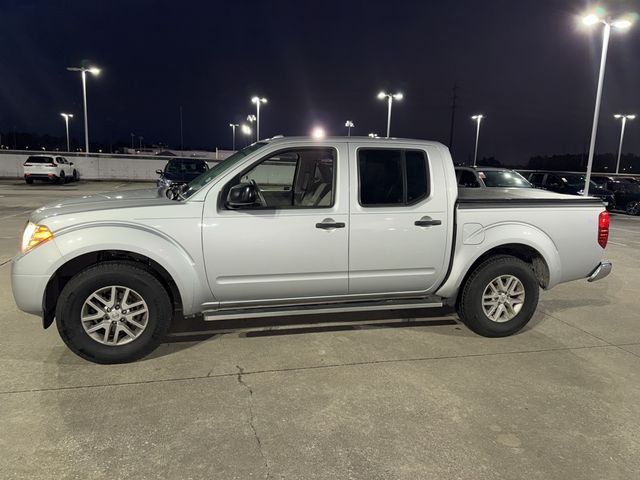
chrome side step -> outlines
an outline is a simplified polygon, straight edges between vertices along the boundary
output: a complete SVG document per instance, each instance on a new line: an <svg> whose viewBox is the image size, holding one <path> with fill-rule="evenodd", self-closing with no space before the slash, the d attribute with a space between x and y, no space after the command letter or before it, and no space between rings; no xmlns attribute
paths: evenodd
<svg viewBox="0 0 640 480"><path fill-rule="evenodd" d="M202 312L205 321L209 321L250 318L285 316L341 313L371 311L385 310L435 308L443 307L444 303L437 297L424 297L420 298L405 298L394 300L342 302L333 304L329 303L300 305L284 305L279 307L273 306L230 309L206 310Z"/></svg>

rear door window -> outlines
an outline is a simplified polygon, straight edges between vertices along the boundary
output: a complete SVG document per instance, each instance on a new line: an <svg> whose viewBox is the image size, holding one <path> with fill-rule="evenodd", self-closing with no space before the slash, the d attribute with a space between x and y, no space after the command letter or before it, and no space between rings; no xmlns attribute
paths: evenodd
<svg viewBox="0 0 640 480"><path fill-rule="evenodd" d="M362 206L402 206L416 203L429 196L429 173L427 159L425 152L417 150L391 149L359 149L358 154L358 164L360 192L360 202Z"/></svg>

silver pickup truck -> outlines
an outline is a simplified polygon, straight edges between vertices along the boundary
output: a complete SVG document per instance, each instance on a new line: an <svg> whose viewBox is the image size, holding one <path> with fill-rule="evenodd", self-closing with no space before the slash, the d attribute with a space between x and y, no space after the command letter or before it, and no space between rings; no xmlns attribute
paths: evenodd
<svg viewBox="0 0 640 480"><path fill-rule="evenodd" d="M149 353L161 342L174 318L201 314L206 320L317 313L454 306L467 327L481 335L496 337L513 334L525 326L536 309L540 287L547 289L564 282L581 279L598 280L610 273L611 263L601 261L609 230L609 216L600 200L529 189L490 189L459 191L449 150L439 143L415 140L354 138L279 138L261 141L239 151L187 185L168 191L153 189L100 194L53 203L33 212L23 233L22 252L12 262L12 287L18 308L42 317L45 329L55 321L61 338L77 355L98 363L130 362Z"/></svg>

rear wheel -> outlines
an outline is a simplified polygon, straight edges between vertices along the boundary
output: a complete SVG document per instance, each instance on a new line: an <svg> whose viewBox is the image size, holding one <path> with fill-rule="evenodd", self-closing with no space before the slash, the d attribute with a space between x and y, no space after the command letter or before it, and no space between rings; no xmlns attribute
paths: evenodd
<svg viewBox="0 0 640 480"><path fill-rule="evenodd" d="M533 315L537 306L539 294L539 288L537 279L531 265L515 257L507 255L500 255L488 259L479 265L468 278L463 288L458 305L458 313L462 321L472 330L481 335L489 337L499 337L511 335L523 328L529 321Z"/></svg>
<svg viewBox="0 0 640 480"><path fill-rule="evenodd" d="M64 171L61 171L58 178L57 182L61 184L67 183L66 182L67 180Z"/></svg>
<svg viewBox="0 0 640 480"><path fill-rule="evenodd" d="M25 182L28 184L33 184L33 178L25 177Z"/></svg>
<svg viewBox="0 0 640 480"><path fill-rule="evenodd" d="M640 201L632 201L628 202L625 208L627 214L632 215L636 215L640 214Z"/></svg>
<svg viewBox="0 0 640 480"><path fill-rule="evenodd" d="M130 362L143 357L153 351L161 342L169 328L172 316L172 305L167 292L161 283L145 269L130 263L118 262L106 262L85 269L70 280L60 294L56 309L56 324L62 339L71 350L82 358L98 363L107 364Z"/></svg>

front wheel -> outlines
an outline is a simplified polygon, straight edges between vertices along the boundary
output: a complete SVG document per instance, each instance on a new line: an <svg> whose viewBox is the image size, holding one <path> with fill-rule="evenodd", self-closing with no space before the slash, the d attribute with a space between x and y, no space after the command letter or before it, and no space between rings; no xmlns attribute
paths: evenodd
<svg viewBox="0 0 640 480"><path fill-rule="evenodd" d="M461 319L470 329L479 334L488 337L501 337L513 334L522 329L530 320L536 309L539 296L539 288L537 279L531 265L515 257L507 255L499 255L488 259L479 265L468 278L463 288L458 305L458 313Z"/></svg>
<svg viewBox="0 0 640 480"><path fill-rule="evenodd" d="M172 317L172 305L166 290L160 282L144 268L131 263L119 262L106 262L85 269L70 280L60 294L56 309L56 324L61 338L72 351L81 357L96 363L109 364L129 362L144 357L158 346L168 331Z"/></svg>
<svg viewBox="0 0 640 480"><path fill-rule="evenodd" d="M72 181L77 182L79 179L79 175L76 169L73 170Z"/></svg>

